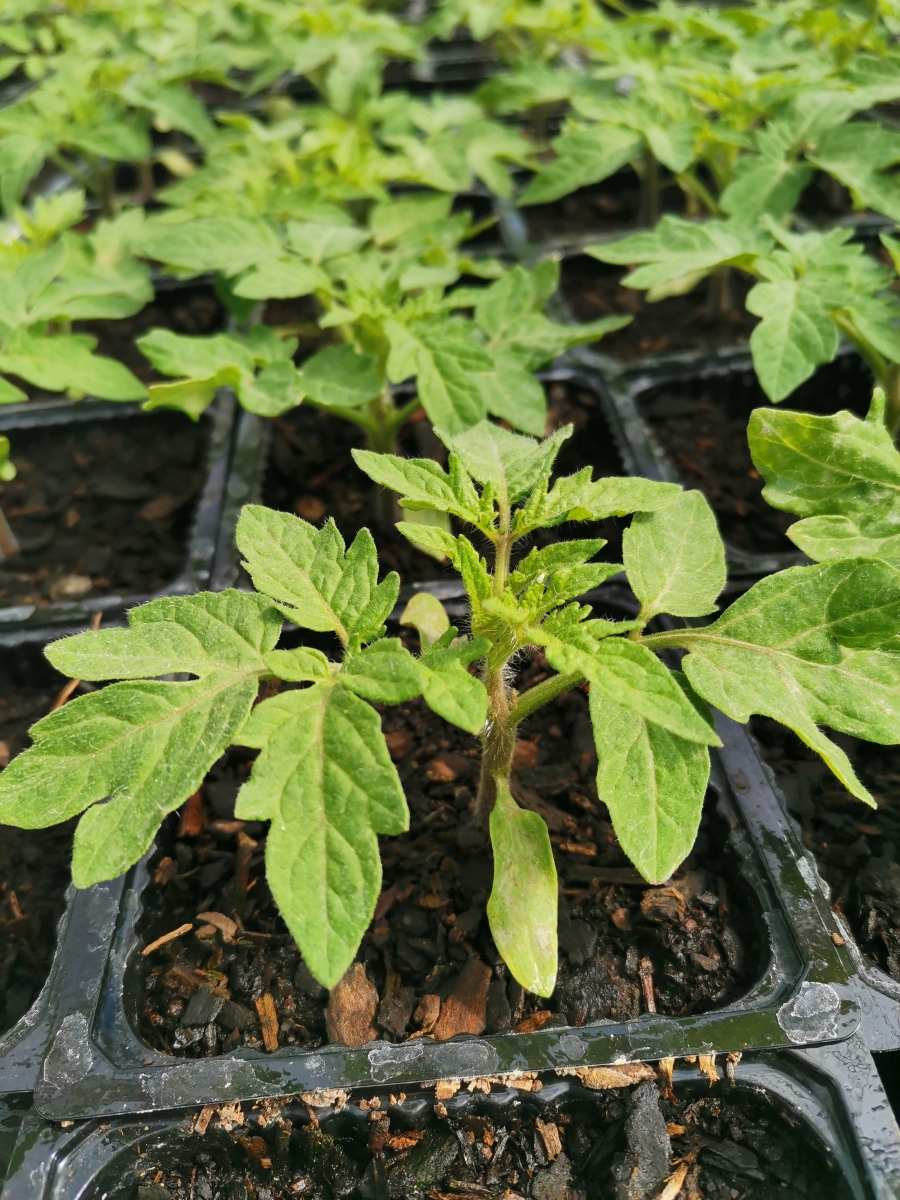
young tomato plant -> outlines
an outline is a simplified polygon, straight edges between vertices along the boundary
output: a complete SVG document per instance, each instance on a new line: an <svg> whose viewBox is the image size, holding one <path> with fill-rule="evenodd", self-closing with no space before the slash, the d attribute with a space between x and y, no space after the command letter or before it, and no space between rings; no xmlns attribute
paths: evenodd
<svg viewBox="0 0 900 1200"><path fill-rule="evenodd" d="M422 653L417 659L384 630L399 591L396 574L377 584L376 549L364 530L347 551L332 522L318 530L298 518L256 506L244 509L236 536L257 593L228 592L154 601L129 613L129 628L86 633L51 644L46 653L57 669L86 680L122 680L71 702L33 727L34 746L14 760L0 778L0 821L42 827L84 812L75 834L73 875L80 887L117 875L147 850L163 815L185 802L230 743L261 751L237 799L237 817L271 822L265 851L268 885L313 974L332 987L351 963L375 906L382 880L376 835L401 833L409 826L405 800L371 701L395 703L420 695L437 714L482 738L478 817L490 827L495 873L487 911L494 941L517 980L542 996L552 993L556 978L557 877L544 820L516 804L510 768L517 729L530 714L571 687L590 685L590 708L599 760L597 785L625 852L651 883L667 878L694 844L709 772L708 748L720 742L703 697L737 720L758 712L783 721L816 749L855 796L872 803L843 753L819 726L886 743L900 740L900 658L891 647L900 627L900 570L869 556L793 569L761 581L712 624L650 633L647 625L661 613L688 619L712 613L725 578L724 551L703 495L635 477L592 480L590 469L550 482L554 459L570 427L539 443L485 422L461 434L445 434L450 467L359 450L359 463L375 480L398 491L407 507L453 514L491 547L490 565L468 538L411 523L401 528L416 544L438 543L459 569L471 602L471 636L458 637L439 607L421 598L404 619L420 628ZM635 513L624 537L625 570L642 607L635 620L596 620L576 598L621 568L592 560L604 544L600 539L563 541L515 558L514 548L533 531L614 514ZM311 648L276 650L284 616L301 628L336 634L342 653L338 662ZM510 670L517 652L539 645L557 674L519 695ZM259 681L275 677L295 686L256 703ZM686 650L679 672L657 654Z"/></svg>
<svg viewBox="0 0 900 1200"><path fill-rule="evenodd" d="M325 408L364 428L370 448L391 451L400 428L422 407L434 424L456 432L476 424L490 413L529 433L542 434L546 420L546 399L534 371L569 348L627 324L629 317L607 318L584 325L559 325L542 312L558 283L559 265L549 260L530 272L464 256L458 245L472 230L468 214L450 215L450 196L428 194L373 207L366 230L331 215L327 221L289 222L284 246L265 223L256 222L257 241L219 241L226 232L235 233L237 218L207 218L195 223L155 226L152 253L174 263L188 257L190 270L230 260L234 296L258 301L313 293L321 311L319 326L342 340L317 352L297 370L290 364L290 349L254 379L252 362L239 337L187 338L156 329L139 340L141 350L162 374L187 377L181 382L151 387L149 403L182 407L194 415L211 400L216 388L241 372L238 396L244 406L261 415L275 416L304 401ZM489 286L450 289L463 273L500 276ZM391 385L415 380L416 396L397 405ZM253 336L271 347L278 341L275 332L259 326Z"/></svg>
<svg viewBox="0 0 900 1200"><path fill-rule="evenodd" d="M587 248L588 253L602 261L632 265L624 284L646 290L651 301L686 293L707 277L735 268L759 280L746 296L746 310L762 318L751 334L750 346L757 375L764 392L774 404L786 398L822 364L834 360L843 334L860 352L889 396L887 418L892 431L900 424L900 333L895 325L900 315L900 300L892 289L897 273L865 252L863 244L851 242L852 230L845 227L824 232L793 233L766 214L757 229L736 220L695 223L667 215L653 231L631 235L619 241ZM895 260L900 260L900 242L882 234L882 243Z"/></svg>

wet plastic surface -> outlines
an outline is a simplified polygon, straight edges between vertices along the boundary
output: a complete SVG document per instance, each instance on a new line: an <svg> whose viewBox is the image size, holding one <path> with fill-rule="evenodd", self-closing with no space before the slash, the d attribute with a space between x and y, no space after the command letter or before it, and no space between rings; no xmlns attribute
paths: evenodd
<svg viewBox="0 0 900 1200"><path fill-rule="evenodd" d="M746 1056L734 1069L734 1082L724 1079L713 1085L702 1072L684 1062L677 1063L673 1079L674 1092L681 1100L710 1095L711 1088L739 1110L742 1100L752 1108L763 1108L798 1131L799 1137L818 1154L821 1167L813 1194L817 1197L853 1196L853 1200L886 1200L900 1194L900 1134L873 1062L857 1037L838 1046ZM146 1181L173 1165L192 1163L198 1151L223 1165L228 1163L228 1141L216 1119L202 1135L195 1131L196 1109L140 1118L80 1122L65 1130L35 1113L12 1109L0 1123L0 1140L18 1129L1 1200L133 1200L139 1170ZM542 1090L527 1094L496 1081L487 1095L460 1090L442 1103L450 1120L481 1115L502 1123L515 1114L600 1112L607 1095L550 1072L542 1076ZM371 1113L360 1107L358 1093L347 1106L332 1112L328 1098L305 1096L284 1106L284 1114L296 1128L310 1121L305 1103L314 1103L323 1134L364 1137ZM399 1104L387 1093L380 1094L380 1113L417 1127L440 1126L441 1117L433 1114L434 1092L411 1088Z"/></svg>
<svg viewBox="0 0 900 1200"><path fill-rule="evenodd" d="M184 568L160 594L188 594L209 586L227 477L236 405L232 395L225 388L202 419L208 426L206 458L207 474L197 502L186 549ZM99 611L105 614L120 613L133 604L151 598L147 596L127 596L107 594L80 601L0 607L0 645L14 645L23 640L43 640L63 626L73 629L88 623L92 614ZM65 398L6 406L3 415L3 432L15 436L15 431L47 426L90 424L117 420L140 413L140 404L87 400L74 404Z"/></svg>
<svg viewBox="0 0 900 1200"><path fill-rule="evenodd" d="M460 1038L439 1044L423 1037L395 1044L380 1041L355 1050L332 1044L310 1052L241 1050L216 1058L177 1060L149 1048L136 1036L137 972L129 971L129 962L139 950L135 929L147 875L146 858L127 877L76 893L64 940L60 968L51 981L52 1035L34 1095L37 1108L46 1118L67 1119L268 1097L308 1090L387 1084L398 1086L418 1081L651 1059L666 1056L820 1043L847 1038L860 1020L849 958L833 941L828 907L743 728L721 717L719 728L724 743L710 781L731 831L732 846L762 911L759 936L768 942L767 970L743 998L715 1011L678 1019L650 1013L630 1022Z"/></svg>

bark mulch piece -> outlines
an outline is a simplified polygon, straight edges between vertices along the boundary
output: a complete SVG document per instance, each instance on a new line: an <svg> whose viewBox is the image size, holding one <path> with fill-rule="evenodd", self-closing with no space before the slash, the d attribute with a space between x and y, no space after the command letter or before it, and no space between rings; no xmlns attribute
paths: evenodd
<svg viewBox="0 0 900 1200"><path fill-rule="evenodd" d="M44 830L22 830L0 825L0 1035L14 1025L27 1011L43 986L56 945L56 927L64 908L64 894L70 879L70 863L74 821ZM4 765L28 744L27 731L31 724L48 713L61 687L57 684L49 688L23 687L0 694L0 765Z"/></svg>
<svg viewBox="0 0 900 1200"><path fill-rule="evenodd" d="M203 1111L191 1134L166 1161L165 1150L148 1150L128 1200L284 1200L297 1196L378 1200L526 1200L643 1200L647 1197L691 1197L695 1200L778 1200L784 1196L845 1200L851 1193L810 1129L786 1117L778 1107L745 1087L718 1082L707 1091L681 1085L664 1096L653 1077L631 1088L619 1087L589 1096L575 1090L545 1102L539 1091L497 1104L474 1099L463 1108L416 1097L370 1097L333 1113L291 1105L276 1110L269 1104Z"/></svg>
<svg viewBox="0 0 900 1200"><path fill-rule="evenodd" d="M646 1010L681 1016L720 1006L743 992L761 967L756 948L762 945L754 900L743 887L720 820L709 804L695 849L669 885L649 888L624 857L595 789L596 762L585 694L575 690L530 718L523 730L514 785L521 802L545 816L553 842L561 886L559 983L550 1002L526 993L508 974L490 936L485 910L493 876L489 843L471 816L480 752L475 738L445 723L418 702L387 708L383 718L389 749L397 763L411 809L411 832L381 841L384 889L354 965L329 996L313 979L273 905L263 875L266 826L232 820L234 795L249 769L250 752L232 751L213 771L204 787L205 810L189 836L170 825L152 867L140 929L145 944L190 921L196 932L173 939L143 958L141 1034L158 1050L198 1058L265 1043L258 1001L271 996L277 1016L278 1045L314 1049L329 1039L359 1046L376 1035L395 1042L426 1033L439 1037L633 1019ZM550 672L539 654L520 677L520 687L531 686ZM238 923L232 940L208 922L211 910Z"/></svg>
<svg viewBox="0 0 900 1200"><path fill-rule="evenodd" d="M753 466L747 438L747 425L753 409L769 405L752 371L737 369L729 374L667 381L646 389L637 397L640 410L684 480L685 486L699 488L707 497L716 513L720 531L728 543L749 553L797 552L797 548L784 534L797 517L770 507L761 496L765 482ZM782 407L807 412L832 413L846 407L863 416L868 409L872 386L871 373L856 356L846 356L822 368L783 403Z"/></svg>
<svg viewBox="0 0 900 1200"><path fill-rule="evenodd" d="M793 732L767 718L754 717L751 727L766 761L773 768L790 813L800 826L802 842L815 856L819 870L831 889L833 905L846 920L865 956L900 982L900 861L900 750L895 746L880 746L829 731L829 736L846 751L859 778L877 800L879 806L874 810L848 793L821 760Z"/></svg>
<svg viewBox="0 0 900 1200"><path fill-rule="evenodd" d="M19 430L13 437L13 458L19 472L13 481L0 484L0 502L19 541L21 554L0 564L0 606L79 600L98 594L148 594L168 584L183 568L195 502L206 477L207 430L179 412L157 412L98 421Z"/></svg>
<svg viewBox="0 0 900 1200"><path fill-rule="evenodd" d="M333 516L348 545L360 528L368 527L376 538L383 572L397 570L404 582L420 579L453 579L453 570L417 550L391 528L378 527L381 490L354 464L350 450L364 445L363 433L354 425L308 406L301 406L276 420L272 454L263 489L263 502L270 507L292 512L316 524ZM586 466L593 466L595 477L626 473L595 394L575 383L548 383L548 431L571 422L576 427L572 437L565 443L556 463L556 475L570 474ZM426 421L416 421L402 432L400 452L409 457L446 457L446 453ZM597 526L577 525L578 537L602 536L610 540L609 553L615 558L619 524L612 519ZM393 522L405 516L399 508L390 518ZM542 536L555 540L559 531Z"/></svg>

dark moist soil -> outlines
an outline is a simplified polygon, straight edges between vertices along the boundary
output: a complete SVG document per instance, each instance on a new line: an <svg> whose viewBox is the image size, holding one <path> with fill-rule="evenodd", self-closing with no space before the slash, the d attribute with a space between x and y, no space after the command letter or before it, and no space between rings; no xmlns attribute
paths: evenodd
<svg viewBox="0 0 900 1200"><path fill-rule="evenodd" d="M397 570L405 583L419 579L454 579L450 565L443 566L418 550L394 530L379 527L376 510L381 490L356 466L350 451L365 444L362 432L355 425L308 406L300 406L275 421L272 452L263 490L263 501L267 506L294 513L316 524L333 516L348 545L361 527L368 527L376 538L382 572ZM591 465L596 477L626 473L595 394L583 386L568 382L548 383L548 431L571 422L575 428L556 461L555 475L565 475ZM443 448L425 420L409 424L401 435L401 452L409 456L440 457ZM617 558L621 542L621 523L611 519L596 525L579 523L577 537L605 537L609 542L603 557ZM560 534L558 529L545 536L555 539ZM392 518L402 519L401 509Z"/></svg>
<svg viewBox="0 0 900 1200"><path fill-rule="evenodd" d="M621 362L636 362L646 357L687 351L708 352L727 346L746 344L757 321L744 307L745 298L755 280L735 270L731 274L732 311L725 317L713 316L710 307L708 282L702 284L684 296L674 296L652 303L647 301L645 292L620 285L627 272L584 255L565 258L561 265L561 293L576 321L587 322L610 316L632 315L633 319L629 325L604 337L591 347Z"/></svg>
<svg viewBox="0 0 900 1200"><path fill-rule="evenodd" d="M152 1047L197 1058L247 1045L262 1048L259 1012L273 1004L279 1045L313 1049L328 1041L361 1044L375 1035L395 1042L437 1026L436 1036L630 1020L649 1010L648 998L659 1012L680 1016L720 1006L743 992L761 968L756 906L727 847L725 827L709 802L695 849L669 886L648 887L622 853L595 787L596 764L585 693L575 690L530 718L519 747L514 785L520 802L542 814L549 825L561 885L559 983L549 1003L525 992L509 975L491 939L485 912L492 877L491 848L471 818L479 752L475 738L443 722L417 702L385 709L383 720L389 748L397 764L411 810L411 833L381 841L385 888L354 965L340 986L361 1030L333 1012L326 1029L326 992L312 978L274 907L263 876L265 826L233 821L233 797L250 770L249 753L234 753L215 767L204 788L204 809L181 822L194 836L170 826L152 868L139 930L144 945L185 923L198 922L194 933L169 942L137 962L143 976L140 1030ZM549 673L546 662L537 655L520 677L520 687L531 686ZM214 927L219 917L198 919L199 913L219 913L239 924L232 943Z"/></svg>
<svg viewBox="0 0 900 1200"><path fill-rule="evenodd" d="M713 375L671 380L646 387L637 394L639 408L688 487L697 487L707 496L716 514L725 541L748 553L798 552L785 533L798 518L770 507L761 496L764 482L753 465L747 440L747 425L753 408L769 406L752 370L736 369ZM822 368L783 403L782 407L808 412L831 413L847 407L861 416L868 410L872 386L871 373L856 355L844 355Z"/></svg>
<svg viewBox="0 0 900 1200"><path fill-rule="evenodd" d="M787 802L789 812L799 824L803 844L813 852L820 872L831 888L833 905L846 920L863 953L900 983L900 804L900 750L895 746L884 747L832 732L828 735L846 750L858 776L879 803L874 811L846 791L821 760L793 732L767 718L754 717L751 728Z"/></svg>
<svg viewBox="0 0 900 1200"><path fill-rule="evenodd" d="M222 331L225 327L227 312L211 287L205 284L187 283L174 288L159 287L153 301L134 315L117 320L94 320L73 322L73 331L91 334L98 339L97 353L117 359L130 369L146 385L164 378L157 374L135 344L136 339L154 328L165 328L182 335L200 336Z"/></svg>
<svg viewBox="0 0 900 1200"><path fill-rule="evenodd" d="M197 497L205 481L208 428L175 411L21 430L13 434L13 457L19 473L12 482L0 484L0 503L20 543L20 554L0 565L0 606L80 600L99 594L147 595L171 582L185 565L187 544Z"/></svg>
<svg viewBox="0 0 900 1200"><path fill-rule="evenodd" d="M561 1088L551 1076L547 1087L530 1094L502 1092L487 1098L463 1096L434 1104L434 1094L364 1098L334 1113L265 1103L240 1114L242 1124L225 1131L213 1116L204 1134L187 1135L173 1146L142 1147L136 1182L102 1181L89 1199L99 1200L100 1188L109 1200L285 1200L295 1196L354 1200L478 1200L639 1200L660 1194L668 1177L683 1180L677 1196L700 1200L781 1200L782 1196L846 1200L851 1192L813 1130L764 1096L725 1080L712 1086L678 1082L666 1095L652 1077L634 1086L589 1093L578 1087Z"/></svg>
<svg viewBox="0 0 900 1200"><path fill-rule="evenodd" d="M28 1011L44 983L56 945L56 927L64 908L64 894L70 879L70 861L74 821L44 830L27 831L0 825L0 1035L12 1026ZM48 713L63 683L57 680L45 686L17 686L0 671L0 764L4 765L29 744L28 729L37 720Z"/></svg>

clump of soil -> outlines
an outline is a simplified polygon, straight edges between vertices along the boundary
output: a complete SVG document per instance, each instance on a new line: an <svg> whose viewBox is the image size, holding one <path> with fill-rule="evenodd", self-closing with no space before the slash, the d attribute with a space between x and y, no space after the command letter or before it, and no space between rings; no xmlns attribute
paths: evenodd
<svg viewBox="0 0 900 1200"><path fill-rule="evenodd" d="M619 267L604 264L588 256L578 255L564 260L561 266L561 291L575 319L586 322L609 316L632 315L632 323L605 336L592 347L622 362L636 362L646 357L688 351L707 353L722 347L746 344L758 320L744 308L745 297L755 281L745 274L733 270L730 281L732 308L725 316L713 316L710 306L708 284L702 284L684 296L673 296L653 303L647 302L646 293L620 284L626 273Z"/></svg>
<svg viewBox="0 0 900 1200"><path fill-rule="evenodd" d="M284 1200L297 1196L377 1200L470 1200L488 1196L513 1200L635 1200L660 1194L669 1179L681 1182L677 1195L703 1200L779 1200L784 1196L845 1200L851 1193L812 1130L745 1086L719 1083L711 1089L680 1083L663 1095L649 1068L642 1083L595 1093L555 1085L546 1101L540 1092L433 1104L434 1096L366 1097L338 1112L303 1110L299 1106L257 1105L254 1111L225 1114L225 1126L210 1124L163 1160L164 1150L146 1150L136 1186L108 1191L111 1200Z"/></svg>
<svg viewBox="0 0 900 1200"><path fill-rule="evenodd" d="M14 480L0 485L0 502L20 545L20 554L0 564L0 606L77 600L104 593L146 596L169 583L183 569L195 502L206 478L207 427L173 411L25 429L13 434L13 458L19 472Z"/></svg>
<svg viewBox="0 0 900 1200"><path fill-rule="evenodd" d="M797 553L797 548L785 535L797 516L774 509L762 497L765 482L753 465L747 438L747 425L753 409L769 405L752 371L738 368L726 373L668 380L647 388L638 394L638 404L659 442L681 474L685 486L699 488L711 503L725 541L748 553ZM822 368L783 403L783 408L830 414L845 407L863 416L868 409L872 386L871 373L856 355L846 355Z"/></svg>
<svg viewBox="0 0 900 1200"><path fill-rule="evenodd" d="M334 518L348 545L361 527L369 527L376 539L382 571L398 570L402 580L454 578L451 568L418 551L392 528L379 527L378 510L382 490L360 471L351 457L351 449L365 445L362 433L355 425L308 406L301 406L276 420L271 458L263 489L263 502L273 508L290 511L316 524L329 517ZM595 394L577 383L555 382L547 385L549 431L572 422L575 430L556 460L555 476L566 475L590 465L596 477L626 473ZM401 451L405 456L446 458L446 452L425 420L419 420L406 427L401 438ZM613 519L593 526L578 523L578 537L602 536L611 541L607 553L615 558L620 544L620 527ZM403 519L403 511L398 509L391 520ZM545 535L556 539L557 531Z"/></svg>
<svg viewBox="0 0 900 1200"><path fill-rule="evenodd" d="M760 942L752 897L745 893L722 826L709 804L694 851L669 885L649 888L623 855L595 787L596 762L585 693L572 691L528 720L517 754L514 785L520 802L544 816L550 830L561 885L559 985L549 1002L527 993L510 976L492 941L485 910L492 879L491 846L471 817L480 750L475 738L442 721L418 702L387 708L382 716L390 752L397 763L412 814L409 834L381 840L384 889L354 965L329 996L312 977L271 901L263 873L265 826L233 821L233 799L250 766L249 752L234 752L216 767L205 786L206 810L182 818L182 831L170 830L153 865L140 931L145 943L195 921L195 931L164 944L143 959L142 1034L157 1050L194 1057L218 1054L242 1046L315 1048L328 1041L358 1046L375 1037L398 1041L427 1032L441 1040L454 1035L631 1020L648 1010L680 1016L722 1005L742 992L759 967L752 947ZM545 659L537 654L519 680L524 689L550 674Z"/></svg>
<svg viewBox="0 0 900 1200"><path fill-rule="evenodd" d="M64 894L70 879L70 861L74 821L48 829L27 831L0 825L0 1035L12 1026L26 1013L44 984L56 944L56 928L64 908ZM28 744L27 731L31 724L48 713L60 688L59 684L46 687L22 687L0 694L0 765L4 765Z"/></svg>
<svg viewBox="0 0 900 1200"><path fill-rule="evenodd" d="M857 774L879 803L874 811L846 791L822 760L791 731L768 718L754 717L751 727L766 761L773 768L792 817L800 824L802 841L815 856L820 873L830 886L834 907L845 918L864 954L900 982L900 807L897 802L900 779L900 752L896 746L881 746L831 732L829 736L846 750Z"/></svg>

